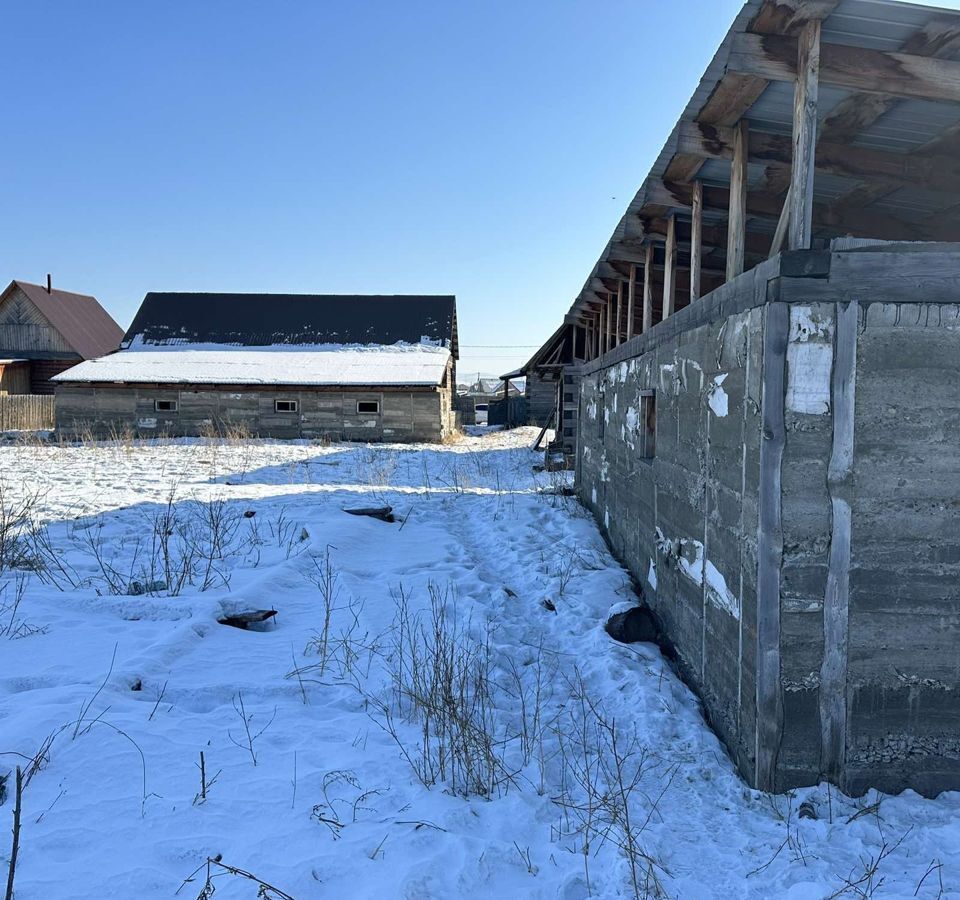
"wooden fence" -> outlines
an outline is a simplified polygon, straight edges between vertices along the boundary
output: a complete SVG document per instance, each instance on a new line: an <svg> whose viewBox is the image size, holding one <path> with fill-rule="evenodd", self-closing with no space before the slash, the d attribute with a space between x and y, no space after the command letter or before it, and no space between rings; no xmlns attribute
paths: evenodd
<svg viewBox="0 0 960 900"><path fill-rule="evenodd" d="M55 422L54 395L9 394L11 395L0 395L0 431L25 430L53 430Z"/></svg>

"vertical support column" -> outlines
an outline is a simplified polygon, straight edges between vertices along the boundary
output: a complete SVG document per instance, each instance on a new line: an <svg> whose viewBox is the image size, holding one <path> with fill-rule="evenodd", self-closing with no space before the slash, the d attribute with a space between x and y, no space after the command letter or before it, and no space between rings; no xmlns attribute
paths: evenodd
<svg viewBox="0 0 960 900"><path fill-rule="evenodd" d="M672 315L675 307L675 278L677 249L676 226L676 215L670 215L668 222L665 250L662 313L662 318L665 319Z"/></svg>
<svg viewBox="0 0 960 900"><path fill-rule="evenodd" d="M594 358L599 357L602 353L602 311L597 311L594 318L595 326L595 351Z"/></svg>
<svg viewBox="0 0 960 900"><path fill-rule="evenodd" d="M599 352L600 357L608 351L608 303L605 297L600 310L600 329Z"/></svg>
<svg viewBox="0 0 960 900"><path fill-rule="evenodd" d="M702 227L703 193L702 183L698 180L694 182L692 201L692 213L690 279L690 299L691 303L698 299L701 293L702 245Z"/></svg>
<svg viewBox="0 0 960 900"><path fill-rule="evenodd" d="M780 597L783 542L781 496L781 470L786 438L785 410L786 355L789 336L789 308L787 303L769 303L766 308L764 318L761 402L762 422L759 466L757 592L757 615L755 787L765 791L776 791L776 777L783 722L783 710L780 665L781 624L780 619Z"/></svg>
<svg viewBox="0 0 960 900"><path fill-rule="evenodd" d="M847 675L849 632L849 601L852 521L851 502L853 476L855 424L854 416L859 304L855 302L837 305L835 351L832 385L833 433L827 480L831 502L832 524L823 612L824 652L820 676L821 773L839 784L843 784L847 726Z"/></svg>
<svg viewBox="0 0 960 900"><path fill-rule="evenodd" d="M653 244L648 242L646 246L646 254L644 271L643 304L642 333L646 333L652 326L652 314L653 288L652 284L653 266Z"/></svg>
<svg viewBox="0 0 960 900"><path fill-rule="evenodd" d="M812 232L812 212L816 148L821 20L813 20L805 26L798 40L798 61L794 103L793 136L793 151L790 189L785 202L790 204L788 236L788 246L790 250L810 249Z"/></svg>
<svg viewBox="0 0 960 900"><path fill-rule="evenodd" d="M636 269L636 265L631 263L629 273L627 313L626 336L628 341L633 337L634 329L635 305Z"/></svg>
<svg viewBox="0 0 960 900"><path fill-rule="evenodd" d="M623 330L621 326L623 321L623 280L617 282L617 325L615 329L616 337L615 346L619 345L623 335Z"/></svg>
<svg viewBox="0 0 960 900"><path fill-rule="evenodd" d="M726 280L730 281L744 272L745 246L748 138L748 125L745 119L741 119L735 129L733 157L731 164L731 171L728 222L728 234Z"/></svg>
<svg viewBox="0 0 960 900"><path fill-rule="evenodd" d="M612 337L614 332L612 331L613 295L609 291L606 295L606 302L605 306L606 314L605 341L605 353L612 349L613 345Z"/></svg>

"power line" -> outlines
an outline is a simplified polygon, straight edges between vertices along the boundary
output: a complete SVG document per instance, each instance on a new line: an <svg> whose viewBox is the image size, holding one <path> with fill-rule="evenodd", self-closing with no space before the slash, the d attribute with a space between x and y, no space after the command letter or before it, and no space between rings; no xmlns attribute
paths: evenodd
<svg viewBox="0 0 960 900"><path fill-rule="evenodd" d="M475 348L498 349L527 349L536 348L542 345L478 345L460 344L459 346L463 348Z"/></svg>

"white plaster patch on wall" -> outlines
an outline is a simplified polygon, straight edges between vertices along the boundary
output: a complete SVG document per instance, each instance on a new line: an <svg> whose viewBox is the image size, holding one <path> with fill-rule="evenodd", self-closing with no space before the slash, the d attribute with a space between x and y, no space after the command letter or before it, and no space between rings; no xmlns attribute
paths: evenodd
<svg viewBox="0 0 960 900"><path fill-rule="evenodd" d="M587 406L587 414L588 418L592 420L596 420L597 416L597 404L595 400L590 400Z"/></svg>
<svg viewBox="0 0 960 900"><path fill-rule="evenodd" d="M626 410L625 417L625 429L631 434L635 433L639 424L639 414L636 408L631 406Z"/></svg>
<svg viewBox="0 0 960 900"><path fill-rule="evenodd" d="M604 513L604 527L609 530L610 519L609 510L605 508Z"/></svg>
<svg viewBox="0 0 960 900"><path fill-rule="evenodd" d="M622 383L626 382L628 371L628 366L626 362L623 362L616 367L617 377L619 382Z"/></svg>
<svg viewBox="0 0 960 900"><path fill-rule="evenodd" d="M704 577L706 581L707 597L715 605L729 612L735 619L740 620L740 605L739 600L729 589L723 576L710 560L706 560L704 568Z"/></svg>
<svg viewBox="0 0 960 900"><path fill-rule="evenodd" d="M657 583L656 566L654 561L651 557L649 560L649 566L647 576L647 581L655 592L657 589Z"/></svg>
<svg viewBox="0 0 960 900"><path fill-rule="evenodd" d="M704 548L702 542L690 539L681 539L679 543L678 563L682 573L700 587L704 587L707 600L714 606L727 612L736 620L740 619L740 601L729 589L723 576L712 562L704 557Z"/></svg>
<svg viewBox="0 0 960 900"><path fill-rule="evenodd" d="M719 417L725 417L728 413L728 397L722 386L728 375L724 373L713 378L711 387L708 394L708 404L715 415Z"/></svg>
<svg viewBox="0 0 960 900"><path fill-rule="evenodd" d="M681 381L684 386L689 385L693 378L688 374L687 369L689 367L696 370L698 381L698 390L702 392L704 388L704 376L703 369L697 361L685 358L682 362L682 377Z"/></svg>
<svg viewBox="0 0 960 900"><path fill-rule="evenodd" d="M672 394L676 393L677 377L677 367L673 364L661 364L659 373L660 391L666 394Z"/></svg>
<svg viewBox="0 0 960 900"><path fill-rule="evenodd" d="M596 505L597 501L597 492L596 487L593 487L591 493L591 499L593 504Z"/></svg>
<svg viewBox="0 0 960 900"><path fill-rule="evenodd" d="M811 307L792 305L790 309L790 338L787 350L787 379L786 406L791 411L805 414L822 415L830 412L830 395L833 358L833 325L831 320L818 317Z"/></svg>

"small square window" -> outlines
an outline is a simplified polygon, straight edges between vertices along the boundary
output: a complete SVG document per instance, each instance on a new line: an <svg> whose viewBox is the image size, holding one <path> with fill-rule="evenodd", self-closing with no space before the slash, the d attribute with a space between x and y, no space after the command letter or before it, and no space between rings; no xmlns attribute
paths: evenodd
<svg viewBox="0 0 960 900"><path fill-rule="evenodd" d="M573 410L567 409L563 411L563 416L564 420L571 420L573 417Z"/></svg>
<svg viewBox="0 0 960 900"><path fill-rule="evenodd" d="M154 407L155 405L155 411L174 412L178 411L178 401L174 400L155 400Z"/></svg>
<svg viewBox="0 0 960 900"><path fill-rule="evenodd" d="M563 431L563 435L566 437L572 437L573 435L574 430L571 428L564 428Z"/></svg>
<svg viewBox="0 0 960 900"><path fill-rule="evenodd" d="M359 400L357 403L357 414L379 414L380 410L380 400Z"/></svg>
<svg viewBox="0 0 960 900"><path fill-rule="evenodd" d="M274 401L275 412L281 413L282 412L294 413L298 412L299 404L298 400L283 399L283 400L278 399Z"/></svg>
<svg viewBox="0 0 960 900"><path fill-rule="evenodd" d="M574 403L574 394L571 392L565 392L564 397L564 403Z"/></svg>

